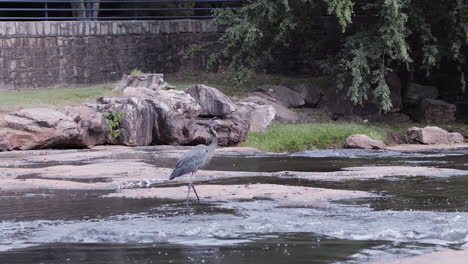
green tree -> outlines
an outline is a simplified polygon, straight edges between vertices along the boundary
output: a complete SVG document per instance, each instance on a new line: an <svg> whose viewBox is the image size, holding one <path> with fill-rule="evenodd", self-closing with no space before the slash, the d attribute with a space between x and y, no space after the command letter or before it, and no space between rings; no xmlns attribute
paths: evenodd
<svg viewBox="0 0 468 264"><path fill-rule="evenodd" d="M461 64L465 64L465 53L468 43L468 0L380 0L370 1L348 0L255 0L240 8L217 11L215 22L228 27L217 43L218 51L210 55L209 66L216 69L220 63L229 62L229 71L233 80L239 85L251 77L261 62L270 59L273 50L279 46L291 44L301 38L308 45L314 45L311 23L313 19L326 13L334 16L341 29L342 33L337 36L340 46L328 64L328 68L337 78L337 88L346 89L350 100L357 104L362 104L371 93L380 100L382 109L387 112L391 109L390 92L384 77L394 69L403 68L409 71L424 70L428 73L443 60L449 60ZM356 13L363 14L369 19L365 25L356 22Z"/></svg>

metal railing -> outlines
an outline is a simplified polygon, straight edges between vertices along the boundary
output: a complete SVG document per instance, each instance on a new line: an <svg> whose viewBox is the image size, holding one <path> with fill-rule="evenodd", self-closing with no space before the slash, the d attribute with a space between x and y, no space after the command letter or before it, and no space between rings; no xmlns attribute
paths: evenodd
<svg viewBox="0 0 468 264"><path fill-rule="evenodd" d="M9 20L21 21L28 20L104 20L147 19L182 19L186 18L195 19L206 19L213 18L213 11L218 9L231 8L235 8L252 0L0 0L0 20L4 21Z"/></svg>

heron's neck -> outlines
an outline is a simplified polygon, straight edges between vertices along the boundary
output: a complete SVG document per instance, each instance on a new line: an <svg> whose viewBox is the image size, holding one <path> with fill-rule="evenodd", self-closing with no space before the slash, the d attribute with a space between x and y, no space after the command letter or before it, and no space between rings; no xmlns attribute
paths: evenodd
<svg viewBox="0 0 468 264"><path fill-rule="evenodd" d="M212 136L210 145L209 146L210 149L215 149L217 147L218 143L218 136L216 132L213 127L214 126L210 126L209 131L211 135Z"/></svg>

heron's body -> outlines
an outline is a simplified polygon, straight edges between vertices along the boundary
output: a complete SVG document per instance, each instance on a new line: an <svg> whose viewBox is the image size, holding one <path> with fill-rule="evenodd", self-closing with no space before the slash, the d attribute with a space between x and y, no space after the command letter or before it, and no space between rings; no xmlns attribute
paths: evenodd
<svg viewBox="0 0 468 264"><path fill-rule="evenodd" d="M217 134L213 127L215 123L213 123L209 128L210 133L212 137L210 145L198 145L194 147L182 155L182 157L177 161L176 166L171 174L169 178L171 180L184 175L190 173L188 188L187 199L187 205L190 192L190 190L192 187L199 201L199 198L197 192L192 184L192 180L194 175L199 169L208 164L211 159L214 152L217 146L218 140ZM219 122L217 118L214 118L213 121Z"/></svg>
<svg viewBox="0 0 468 264"><path fill-rule="evenodd" d="M198 145L183 154L182 157L178 160L175 168L170 176L170 180L184 175L190 173L195 172L204 166L210 161L213 154L214 148L212 152L210 146L204 145Z"/></svg>

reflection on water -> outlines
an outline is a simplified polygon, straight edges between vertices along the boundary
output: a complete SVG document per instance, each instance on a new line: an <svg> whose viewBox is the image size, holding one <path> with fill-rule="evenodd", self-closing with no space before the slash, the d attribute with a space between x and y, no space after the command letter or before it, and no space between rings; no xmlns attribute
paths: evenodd
<svg viewBox="0 0 468 264"><path fill-rule="evenodd" d="M278 208L275 202L267 200L203 203L187 207L183 201L144 199L101 198L110 191L65 191L41 190L10 192L0 191L0 263L362 263L366 261L413 255L444 249L467 249L468 238L468 176L435 178L415 177L362 180L328 181L314 181L302 179L267 177L235 178L218 180L210 183L232 184L267 183L369 191L382 196L371 198L334 201L335 206L328 209ZM232 156L217 156L211 168L255 171L294 170L313 171L334 170L343 166L376 165L392 165L412 163L463 169L468 160L467 151L412 153L379 152L373 156L367 152L316 151L290 155L279 155L248 157Z"/></svg>

